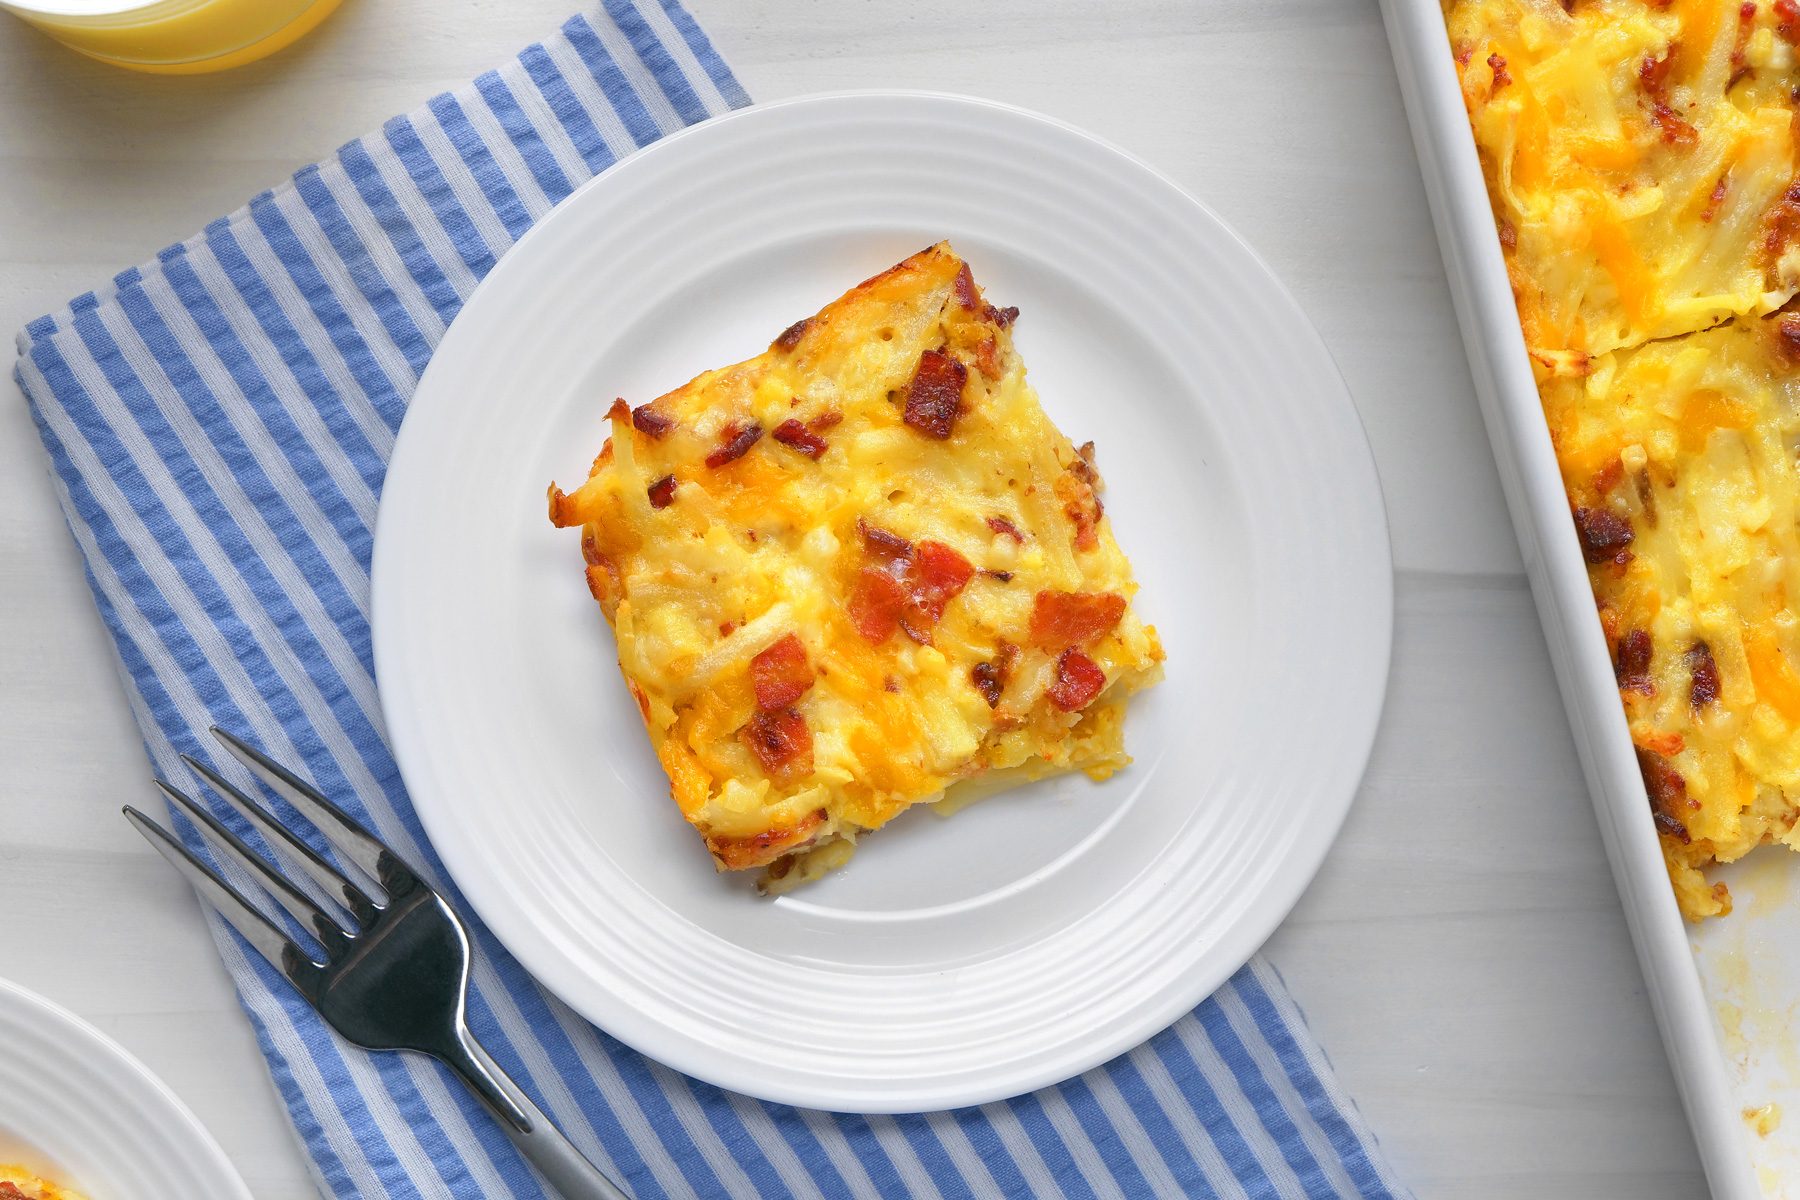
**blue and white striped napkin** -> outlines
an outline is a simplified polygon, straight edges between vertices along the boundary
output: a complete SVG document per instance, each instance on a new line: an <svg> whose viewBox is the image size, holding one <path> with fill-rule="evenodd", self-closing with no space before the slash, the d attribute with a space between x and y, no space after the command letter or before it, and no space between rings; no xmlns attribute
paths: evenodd
<svg viewBox="0 0 1800 1200"><path fill-rule="evenodd" d="M371 663L368 566L384 468L416 381L462 302L509 245L578 184L657 137L749 100L700 28L675 0L610 0L500 68L388 124L22 332L16 376L30 402L152 761L169 779L185 778L178 751L210 760L209 723L239 729L307 774L445 886L385 742ZM900 1118L826 1114L759 1102L684 1077L626 1048L543 992L484 930L476 929L479 958L470 1007L477 1035L573 1138L638 1196L1057 1196L1404 1197L1271 968L1255 961L1190 1015L1137 1050L1056 1088L979 1108ZM212 915L213 931L323 1189L337 1197L538 1197L542 1187L475 1103L435 1064L411 1056L365 1055L337 1041L258 957Z"/></svg>

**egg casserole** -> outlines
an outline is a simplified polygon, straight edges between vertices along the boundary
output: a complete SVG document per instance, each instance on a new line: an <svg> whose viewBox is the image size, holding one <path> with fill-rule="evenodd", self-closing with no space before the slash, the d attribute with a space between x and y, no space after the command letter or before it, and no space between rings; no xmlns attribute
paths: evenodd
<svg viewBox="0 0 1800 1200"><path fill-rule="evenodd" d="M0 1165L0 1200L83 1200L80 1195L69 1189L25 1171L24 1167Z"/></svg>
<svg viewBox="0 0 1800 1200"><path fill-rule="evenodd" d="M1800 304L1800 155L1796 152L1800 0L1446 0L1445 17L1521 321L1665 858L1681 909L1693 921L1730 911L1730 894L1704 871L1772 841L1800 847L1800 478Z"/></svg>
<svg viewBox="0 0 1800 1200"><path fill-rule="evenodd" d="M914 255L783 331L762 356L714 371L635 409L620 399L609 409L610 437L578 490L549 489L550 520L581 529L588 584L616 636L620 666L681 809L723 871L764 867L763 890L781 890L843 864L857 839L913 805L939 802L958 783L1022 780L1075 769L1101 779L1126 764L1122 725L1126 697L1159 678L1162 647L1131 607L1136 585L1105 514L1092 442L1077 448L1045 417L1012 341L1017 310L988 304L966 264L944 243Z"/></svg>

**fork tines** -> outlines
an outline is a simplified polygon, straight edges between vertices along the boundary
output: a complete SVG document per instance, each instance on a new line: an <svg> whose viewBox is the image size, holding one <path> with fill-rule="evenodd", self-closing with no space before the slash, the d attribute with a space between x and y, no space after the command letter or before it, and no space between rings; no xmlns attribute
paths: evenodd
<svg viewBox="0 0 1800 1200"><path fill-rule="evenodd" d="M154 782L164 796L191 819L221 858L233 862L253 877L282 908L316 937L324 952L324 964L306 951L231 882L202 861L156 821L128 804L123 811L132 824L246 940L305 991L315 982L318 968L342 955L382 907L366 887L339 870L294 831L212 769L186 753L181 760L272 846L287 851L301 870L350 916L348 922L333 914L190 796L160 779ZM293 774L230 733L213 726L211 733L255 776L308 820L341 856L373 880L385 884L397 874L398 862L366 828Z"/></svg>

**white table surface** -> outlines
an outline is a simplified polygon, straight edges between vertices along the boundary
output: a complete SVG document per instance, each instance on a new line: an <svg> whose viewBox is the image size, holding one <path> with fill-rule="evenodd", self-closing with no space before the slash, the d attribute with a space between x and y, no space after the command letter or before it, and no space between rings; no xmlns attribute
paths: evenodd
<svg viewBox="0 0 1800 1200"><path fill-rule="evenodd" d="M1398 581L1392 686L1379 740L1354 813L1315 885L1267 948L1402 1176L1424 1197L1693 1199L1704 1187L1613 890L1483 435L1374 0L983 0L687 0L756 99L847 87L898 86L974 92L1042 110L1089 128L1146 158L1202 198L1263 252L1320 328L1344 371L1374 445L1388 500ZM147 767L23 400L0 381L0 972L92 1019L146 1061L191 1105L265 1200L314 1195L295 1143L189 893L117 815L121 802L145 800ZM352 0L314 36L282 57L231 74L186 79L139 76L87 62L0 17L0 331L7 332L178 239L309 161L548 33L578 0Z"/></svg>

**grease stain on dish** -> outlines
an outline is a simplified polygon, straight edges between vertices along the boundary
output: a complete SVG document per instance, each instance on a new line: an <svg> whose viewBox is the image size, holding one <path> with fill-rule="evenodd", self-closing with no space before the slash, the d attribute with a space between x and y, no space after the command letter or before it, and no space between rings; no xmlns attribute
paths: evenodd
<svg viewBox="0 0 1800 1200"><path fill-rule="evenodd" d="M1783 1114L1780 1104L1772 1102L1753 1108L1745 1108L1742 1112L1742 1116L1751 1129L1760 1137L1765 1138L1780 1128Z"/></svg>
<svg viewBox="0 0 1800 1200"><path fill-rule="evenodd" d="M1761 1195L1770 1199L1798 1195L1785 1181L1800 1179L1800 1126L1784 1122L1784 1112L1800 1095L1800 1045L1790 1036L1800 1005L1784 956L1800 918L1789 903L1793 889L1786 855L1756 855L1722 870L1743 912L1759 914L1752 921L1710 923L1700 927L1692 941L1729 1075L1733 1105L1728 1111L1746 1133L1743 1143L1759 1179Z"/></svg>

